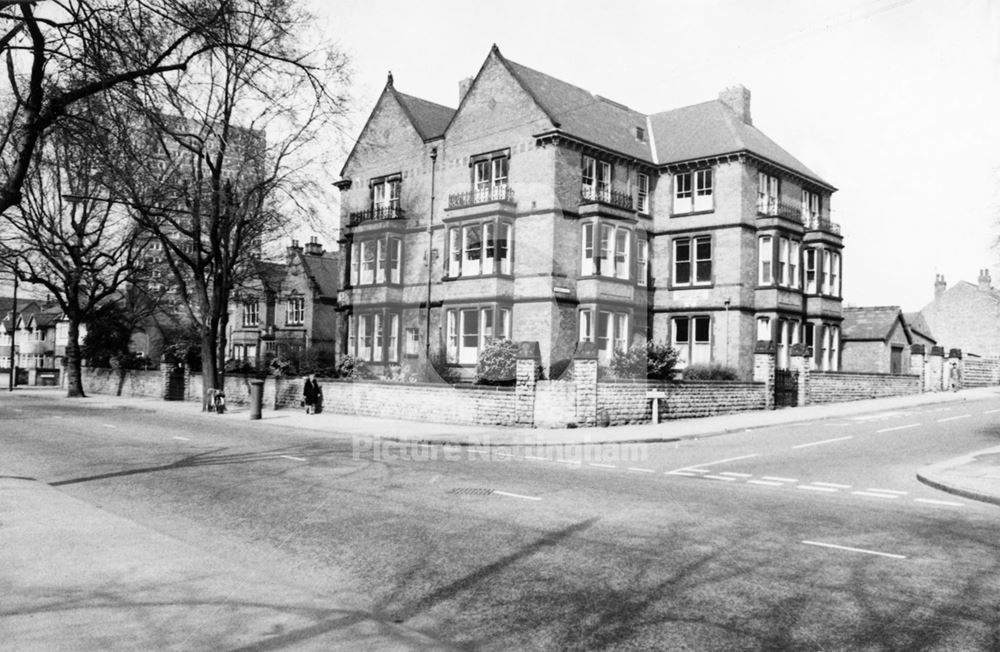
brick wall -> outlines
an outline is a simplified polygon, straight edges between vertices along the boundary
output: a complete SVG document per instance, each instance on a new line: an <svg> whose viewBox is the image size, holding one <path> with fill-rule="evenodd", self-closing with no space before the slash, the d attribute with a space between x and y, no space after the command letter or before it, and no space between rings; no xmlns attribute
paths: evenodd
<svg viewBox="0 0 1000 652"><path fill-rule="evenodd" d="M826 403L858 400L883 397L917 394L921 392L921 376L836 372L811 372L808 403Z"/></svg>
<svg viewBox="0 0 1000 652"><path fill-rule="evenodd" d="M966 387L970 387L1000 385L1000 359L996 358L979 358L967 357L963 360L962 377L962 384Z"/></svg>
<svg viewBox="0 0 1000 652"><path fill-rule="evenodd" d="M708 381L703 382L689 381L680 383L660 384L656 383L616 381L598 383L598 422L613 425L636 423L647 423L651 421L651 400L646 398L646 391L659 390L667 394L666 399L659 399L659 419L664 420L702 417L765 409L765 384L756 382Z"/></svg>

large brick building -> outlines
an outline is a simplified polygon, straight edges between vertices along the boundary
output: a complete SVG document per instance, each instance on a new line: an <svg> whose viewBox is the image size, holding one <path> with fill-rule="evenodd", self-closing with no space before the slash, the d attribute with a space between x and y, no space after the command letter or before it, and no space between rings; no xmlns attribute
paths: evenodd
<svg viewBox="0 0 1000 652"><path fill-rule="evenodd" d="M437 355L469 374L484 343L494 337L539 341L544 366L556 376L582 341L596 341L602 361L633 342L650 339L669 343L680 352L683 364L715 362L736 368L748 379L757 340L774 341L780 366L787 366L790 346L801 341L814 347L817 367L836 370L839 363L840 286L842 239L838 227L829 220L833 187L752 125L749 92L741 86L724 90L718 99L649 116L507 59L494 46L475 78L461 82L457 110L400 93L390 77L341 173L341 224L345 257L340 305L345 314L345 350L377 366Z"/></svg>
<svg viewBox="0 0 1000 652"><path fill-rule="evenodd" d="M989 269L981 269L976 284L961 280L949 288L942 274L936 277L934 287L934 299L921 310L921 314L937 340L943 347L960 349L966 353L986 357L1000 357L1000 290L993 288Z"/></svg>

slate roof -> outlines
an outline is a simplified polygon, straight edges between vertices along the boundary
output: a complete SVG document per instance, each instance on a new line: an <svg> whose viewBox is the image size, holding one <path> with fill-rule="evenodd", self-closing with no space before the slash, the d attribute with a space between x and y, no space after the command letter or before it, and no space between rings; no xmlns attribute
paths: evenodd
<svg viewBox="0 0 1000 652"><path fill-rule="evenodd" d="M659 163L666 164L698 159L744 151L750 152L832 189L830 184L754 126L746 123L731 109L719 99L650 115L650 119Z"/></svg>
<svg viewBox="0 0 1000 652"><path fill-rule="evenodd" d="M414 126L420 135L425 141L443 136L447 127L455 113L455 109L402 93L393 89L395 96L410 118Z"/></svg>
<svg viewBox="0 0 1000 652"><path fill-rule="evenodd" d="M902 317L901 309L897 306L881 306L879 307L847 307L843 309L843 321L841 325L842 338L846 340L863 341L887 341L895 325Z"/></svg>
<svg viewBox="0 0 1000 652"><path fill-rule="evenodd" d="M904 313L904 319L909 329L913 332L936 343L936 339L933 335L930 328L921 312L911 312L909 313Z"/></svg>
<svg viewBox="0 0 1000 652"><path fill-rule="evenodd" d="M328 253L320 256L300 253L299 257L306 273L315 284L321 296L328 297L336 297L339 290L338 278L339 272L338 260L336 256Z"/></svg>
<svg viewBox="0 0 1000 652"><path fill-rule="evenodd" d="M586 90L525 66L501 57L512 73L556 126L566 133L603 147L651 162L652 158L648 133L643 142L636 138L635 127L647 128L646 115L627 107L593 94Z"/></svg>

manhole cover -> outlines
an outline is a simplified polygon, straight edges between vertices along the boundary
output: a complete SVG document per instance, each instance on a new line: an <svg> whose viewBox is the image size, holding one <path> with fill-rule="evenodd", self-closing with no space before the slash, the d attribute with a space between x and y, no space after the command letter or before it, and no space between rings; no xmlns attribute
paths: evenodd
<svg viewBox="0 0 1000 652"><path fill-rule="evenodd" d="M468 487L463 488L456 488L448 490L448 494L463 495L487 496L493 493L493 489L488 488Z"/></svg>

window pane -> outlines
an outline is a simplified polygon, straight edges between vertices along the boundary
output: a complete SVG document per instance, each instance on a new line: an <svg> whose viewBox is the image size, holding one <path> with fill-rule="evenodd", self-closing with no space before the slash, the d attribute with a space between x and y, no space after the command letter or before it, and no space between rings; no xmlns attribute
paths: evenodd
<svg viewBox="0 0 1000 652"><path fill-rule="evenodd" d="M587 276L595 274L594 253L594 242L593 238L594 228L594 224L584 224L582 230L582 237L581 248L582 254L581 275Z"/></svg>
<svg viewBox="0 0 1000 652"><path fill-rule="evenodd" d="M592 312L589 310L581 310L579 313L579 341L584 342L589 342L593 341L592 319Z"/></svg>
<svg viewBox="0 0 1000 652"><path fill-rule="evenodd" d="M696 271L696 282L701 283L707 283L711 281L712 270L711 257L711 239L708 237L700 237L696 239L696 258L697 262Z"/></svg>
<svg viewBox="0 0 1000 652"><path fill-rule="evenodd" d="M485 257L483 265L483 274L491 274L495 273L496 247L496 223L487 223L483 225L483 235L485 247Z"/></svg>
<svg viewBox="0 0 1000 652"><path fill-rule="evenodd" d="M611 242L613 227L606 225L600 225L600 240L599 244L600 250L600 256L598 274L609 276L613 274L611 246Z"/></svg>
<svg viewBox="0 0 1000 652"><path fill-rule="evenodd" d="M674 240L674 284L687 284L691 282L691 265L690 261L691 257L690 244L689 240Z"/></svg>
<svg viewBox="0 0 1000 652"><path fill-rule="evenodd" d="M694 318L695 326L694 338L696 343L707 343L710 339L710 318L706 317L699 317Z"/></svg>
<svg viewBox="0 0 1000 652"><path fill-rule="evenodd" d="M690 324L688 318L673 318L674 330L674 343L688 343L690 340L689 328Z"/></svg>
<svg viewBox="0 0 1000 652"><path fill-rule="evenodd" d="M481 228L477 224L476 226L469 226L464 228L464 246L463 275L477 275L481 273L480 265L482 254L482 249Z"/></svg>
<svg viewBox="0 0 1000 652"><path fill-rule="evenodd" d="M510 249L512 226L509 224L501 223L499 229L499 236L497 240L497 255L500 261L500 273L505 274L511 273L511 262Z"/></svg>
<svg viewBox="0 0 1000 652"><path fill-rule="evenodd" d="M497 333L497 336L506 339L510 339L510 310L502 307L499 311L499 321Z"/></svg>
<svg viewBox="0 0 1000 652"><path fill-rule="evenodd" d="M398 351L399 317L399 315L393 314L389 316L389 325L387 349L388 353L388 360L391 362L397 362L399 358Z"/></svg>
<svg viewBox="0 0 1000 652"><path fill-rule="evenodd" d="M622 229L617 229L615 239L615 264L614 277L627 279L629 275L630 242L631 234L628 230Z"/></svg>

